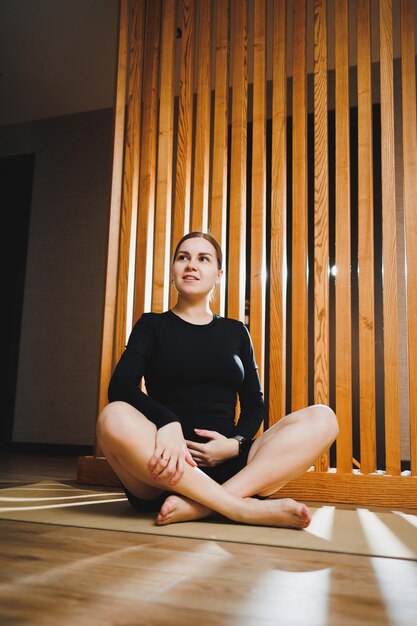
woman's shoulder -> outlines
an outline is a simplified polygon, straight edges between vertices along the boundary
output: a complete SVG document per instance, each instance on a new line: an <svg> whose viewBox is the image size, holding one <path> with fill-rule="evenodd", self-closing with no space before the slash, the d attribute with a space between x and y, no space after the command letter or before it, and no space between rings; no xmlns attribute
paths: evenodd
<svg viewBox="0 0 417 626"><path fill-rule="evenodd" d="M152 329L157 329L166 318L166 313L144 312L140 316L137 320L134 325L134 329L140 329L142 330L147 329L151 330Z"/></svg>
<svg viewBox="0 0 417 626"><path fill-rule="evenodd" d="M244 323L239 320L231 317L225 317L215 314L217 318L217 319L223 321L221 322L230 326L230 327L234 326L236 327L244 325L242 324Z"/></svg>
<svg viewBox="0 0 417 626"><path fill-rule="evenodd" d="M224 329L227 329L227 331L234 332L241 334L247 334L247 328L245 324L241 321L237 319L229 317L225 317L217 316L217 320L221 325Z"/></svg>

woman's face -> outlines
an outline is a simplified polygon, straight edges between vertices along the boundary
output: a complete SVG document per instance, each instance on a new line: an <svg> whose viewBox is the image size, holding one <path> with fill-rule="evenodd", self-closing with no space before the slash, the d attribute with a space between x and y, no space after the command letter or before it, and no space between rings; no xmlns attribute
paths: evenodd
<svg viewBox="0 0 417 626"><path fill-rule="evenodd" d="M180 295L189 296L207 296L211 291L215 285L220 283L222 272L218 267L218 261L215 249L211 243L202 237L196 237L185 240L181 245L178 251L172 267L172 276L176 289Z"/></svg>

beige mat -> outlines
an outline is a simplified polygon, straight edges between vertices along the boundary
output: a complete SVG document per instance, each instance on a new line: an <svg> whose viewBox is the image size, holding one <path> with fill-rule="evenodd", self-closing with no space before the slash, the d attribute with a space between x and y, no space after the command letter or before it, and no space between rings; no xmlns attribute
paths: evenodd
<svg viewBox="0 0 417 626"><path fill-rule="evenodd" d="M236 524L220 517L204 521L186 522L159 527L154 524L154 515L137 513L133 510L120 490L106 490L78 488L67 484L48 481L43 481L36 484L0 489L0 519L8 519L21 521L150 534L161 536L172 536L286 547L292 548L417 560L417 514L410 514L398 511L380 512L361 507L346 510L329 505L311 508L313 517L310 527L303 531Z"/></svg>

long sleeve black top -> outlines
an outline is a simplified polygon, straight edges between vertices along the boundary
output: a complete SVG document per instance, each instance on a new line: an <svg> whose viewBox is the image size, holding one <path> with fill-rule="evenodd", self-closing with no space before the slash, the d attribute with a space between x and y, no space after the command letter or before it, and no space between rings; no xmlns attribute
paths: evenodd
<svg viewBox="0 0 417 626"><path fill-rule="evenodd" d="M265 407L250 336L243 322L215 315L208 325L196 325L185 321L170 310L162 314L150 313L143 314L133 327L126 348L117 365L110 382L108 393L109 401L124 400L146 415L158 428L173 421L180 421L186 439L201 440L194 434L193 428L214 430L228 437L238 434L250 439L256 434L265 416ZM239 396L240 416L235 426L236 404ZM142 392L138 386L143 376L147 393Z"/></svg>

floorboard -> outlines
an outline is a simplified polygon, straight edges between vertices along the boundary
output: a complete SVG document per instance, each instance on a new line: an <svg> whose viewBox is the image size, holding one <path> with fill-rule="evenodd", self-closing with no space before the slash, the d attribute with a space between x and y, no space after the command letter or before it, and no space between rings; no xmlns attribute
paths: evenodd
<svg viewBox="0 0 417 626"><path fill-rule="evenodd" d="M282 625L319 626L374 625L415 626L417 622L417 562L398 559L374 558L301 550L168 537L161 538L148 535L76 528L1 520L0 525L0 625L40 626L75 625L85 626L106 625L187 626L194 623L200 626L263 626ZM10 455L0 460L1 486L47 479L72 481L75 475L76 459L25 455Z"/></svg>

